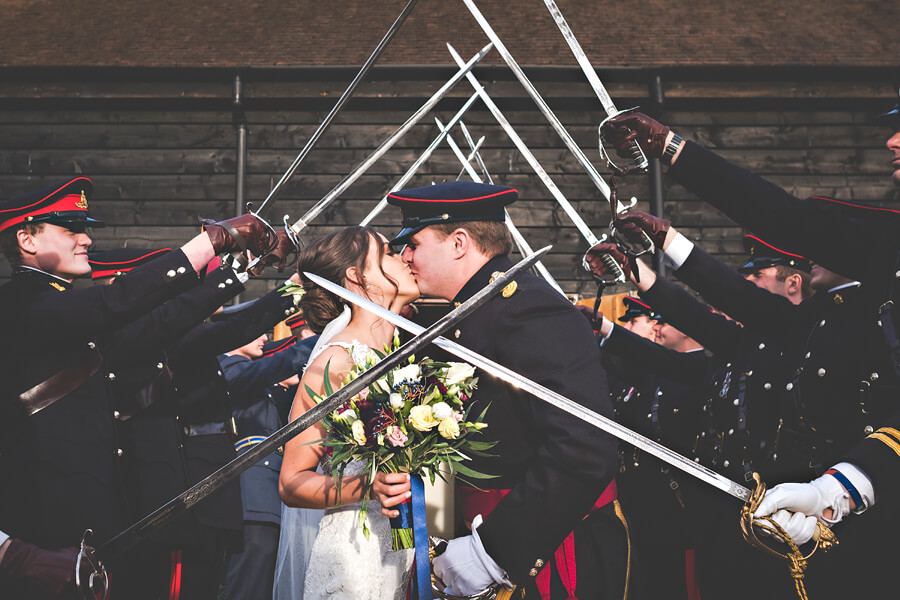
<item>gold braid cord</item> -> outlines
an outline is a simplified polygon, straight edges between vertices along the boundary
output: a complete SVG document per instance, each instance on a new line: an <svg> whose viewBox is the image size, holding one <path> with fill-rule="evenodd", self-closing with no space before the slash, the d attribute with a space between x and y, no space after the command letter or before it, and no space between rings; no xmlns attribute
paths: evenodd
<svg viewBox="0 0 900 600"><path fill-rule="evenodd" d="M820 546L823 552L839 544L832 531L821 523L817 523L817 530L813 537L816 543L812 550L804 556L797 545L779 524L769 517L755 518L754 513L765 495L766 487L757 473L753 473L756 486L749 501L741 508L741 527L744 539L752 546L782 560L788 562L789 570L795 584L798 595L801 600L809 600L803 582L808 560ZM779 539L788 546L788 552L784 553L776 551L757 537L756 528Z"/></svg>

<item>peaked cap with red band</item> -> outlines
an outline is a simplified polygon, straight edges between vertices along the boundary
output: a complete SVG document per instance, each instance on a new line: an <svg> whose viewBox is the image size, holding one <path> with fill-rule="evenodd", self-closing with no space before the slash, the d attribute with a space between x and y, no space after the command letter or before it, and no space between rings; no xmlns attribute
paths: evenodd
<svg viewBox="0 0 900 600"><path fill-rule="evenodd" d="M106 277L119 276L129 271L171 251L169 248L157 249L119 248L113 250L89 253L89 261L92 271L92 280Z"/></svg>
<svg viewBox="0 0 900 600"><path fill-rule="evenodd" d="M91 180L85 177L79 177L66 182L15 197L0 203L0 232L24 223L48 223L72 229L78 229L86 226L103 227L105 223L88 217L88 198L91 194L93 187Z"/></svg>
<svg viewBox="0 0 900 600"><path fill-rule="evenodd" d="M517 200L518 195L516 190L508 187L462 181L455 181L428 186L391 192L387 197L388 203L401 208L403 228L391 242L393 244L407 244L411 236L430 225L471 221L505 221L505 206Z"/></svg>
<svg viewBox="0 0 900 600"><path fill-rule="evenodd" d="M635 297L631 296L623 296L623 303L626 308L626 312L617 319L622 322L627 322L639 316L646 316L652 320L661 320L661 315L654 310L650 305Z"/></svg>
<svg viewBox="0 0 900 600"><path fill-rule="evenodd" d="M739 272L746 275L770 267L781 265L809 273L811 268L810 261L800 255L784 251L752 234L747 234L744 238L744 246L750 256L750 261L738 269Z"/></svg>

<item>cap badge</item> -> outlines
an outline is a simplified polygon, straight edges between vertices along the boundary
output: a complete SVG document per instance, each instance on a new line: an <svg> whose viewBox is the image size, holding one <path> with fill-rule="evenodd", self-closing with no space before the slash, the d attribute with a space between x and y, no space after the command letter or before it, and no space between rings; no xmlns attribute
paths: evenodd
<svg viewBox="0 0 900 600"><path fill-rule="evenodd" d="M81 199L75 203L75 206L80 209L87 210L88 208L88 204L85 193L82 189L81 194Z"/></svg>

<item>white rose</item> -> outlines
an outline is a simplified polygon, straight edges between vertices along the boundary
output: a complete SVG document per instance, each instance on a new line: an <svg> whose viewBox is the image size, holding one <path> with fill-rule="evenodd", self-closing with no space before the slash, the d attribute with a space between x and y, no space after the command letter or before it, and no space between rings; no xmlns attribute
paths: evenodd
<svg viewBox="0 0 900 600"><path fill-rule="evenodd" d="M438 426L438 431L440 435L446 439L455 439L459 436L460 430L459 426L456 420L452 416L442 420Z"/></svg>
<svg viewBox="0 0 900 600"><path fill-rule="evenodd" d="M351 409L346 409L338 414L337 419L343 421L348 424L352 424L358 420L355 410Z"/></svg>
<svg viewBox="0 0 900 600"><path fill-rule="evenodd" d="M400 394L395 392L392 392L389 397L390 404L393 408L398 410L403 408L405 402Z"/></svg>
<svg viewBox="0 0 900 600"><path fill-rule="evenodd" d="M356 442L361 445L365 445L367 440L366 439L365 430L363 422L359 420L353 422L351 428L353 437Z"/></svg>
<svg viewBox="0 0 900 600"><path fill-rule="evenodd" d="M411 408L409 417L409 421L416 430L423 431L429 431L440 422L434 418L432 408L427 405L418 405Z"/></svg>
<svg viewBox="0 0 900 600"><path fill-rule="evenodd" d="M449 417L452 413L452 409L447 403L443 402L439 402L432 405L432 409L434 418L441 421Z"/></svg>
<svg viewBox="0 0 900 600"><path fill-rule="evenodd" d="M393 373L393 380L396 384L406 380L417 381L420 376L420 367L416 364L412 364L396 369Z"/></svg>
<svg viewBox="0 0 900 600"><path fill-rule="evenodd" d="M447 387L461 383L467 379L473 377L475 372L475 368L467 363L452 362L447 372L445 383Z"/></svg>

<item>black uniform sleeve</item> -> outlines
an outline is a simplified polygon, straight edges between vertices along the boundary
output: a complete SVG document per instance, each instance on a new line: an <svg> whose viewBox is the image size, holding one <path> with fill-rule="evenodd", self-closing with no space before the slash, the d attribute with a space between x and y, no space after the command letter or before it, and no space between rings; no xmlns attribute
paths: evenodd
<svg viewBox="0 0 900 600"><path fill-rule="evenodd" d="M295 374L301 373L311 352L314 342L310 344L309 339L296 342L285 349L266 357L250 360L234 356L224 356L219 359L230 392L233 398L249 398L248 392L271 386Z"/></svg>
<svg viewBox="0 0 900 600"><path fill-rule="evenodd" d="M769 181L731 163L693 142L686 143L678 159L668 172L672 178L743 226L783 249L802 255L835 272L859 280L884 269L872 269L872 260L895 260L897 249L897 232L900 216L890 211L878 212L883 218L850 218L845 211L840 211L840 202L834 203L815 198L799 199ZM878 265L887 268L891 265Z"/></svg>
<svg viewBox="0 0 900 600"><path fill-rule="evenodd" d="M733 358L740 342L741 326L736 322L714 313L680 286L662 277L657 277L654 285L639 295L664 316L667 322L694 339L704 347L725 360Z"/></svg>
<svg viewBox="0 0 900 600"><path fill-rule="evenodd" d="M790 328L797 315L797 308L787 299L763 289L748 281L736 271L695 246L682 266L675 272L680 279L703 296L708 302L745 326L752 328L765 337L782 338Z"/></svg>
<svg viewBox="0 0 900 600"><path fill-rule="evenodd" d="M886 502L896 503L900 495L900 478L898 474L900 470L900 410L886 420L886 424L860 442L841 458L841 462L845 461L860 467L870 478L879 503Z"/></svg>
<svg viewBox="0 0 900 600"><path fill-rule="evenodd" d="M485 549L508 573L513 581L524 582L537 557L548 558L564 539L587 514L594 503L612 480L617 469L616 439L586 423L527 394L521 394L522 410L530 410L537 429L533 433L537 452L527 466L523 477L485 519L479 530ZM613 415L605 373L601 367L596 339L581 314L549 288L519 292L511 297L492 325L496 356L500 363L610 419Z"/></svg>
<svg viewBox="0 0 900 600"><path fill-rule="evenodd" d="M107 363L112 367L135 362L148 357L154 357L202 322L227 301L243 291L244 287L231 270L216 269L205 277L201 284L179 295L110 335L103 345Z"/></svg>
<svg viewBox="0 0 900 600"><path fill-rule="evenodd" d="M292 296L284 296L277 290L273 290L259 299L246 309L233 314L223 321L212 323L202 323L168 348L167 353L172 361L180 361L195 356L215 356L246 344L295 312Z"/></svg>
<svg viewBox="0 0 900 600"><path fill-rule="evenodd" d="M629 362L644 365L646 369L658 375L671 380L690 385L701 385L706 382L708 371L708 359L703 352L684 353L671 350L635 334L619 326L615 326L609 337L603 345L602 350L615 354Z"/></svg>
<svg viewBox="0 0 900 600"><path fill-rule="evenodd" d="M15 317L29 324L29 334L52 339L58 330L64 329L70 337L90 337L114 330L140 317L162 303L199 283L197 274L182 251L176 250L147 263L116 279L112 284L37 296L24 308L25 314Z"/></svg>

